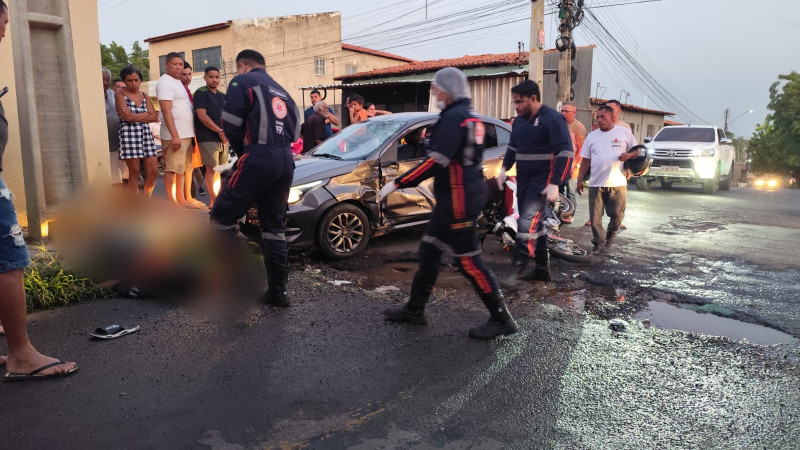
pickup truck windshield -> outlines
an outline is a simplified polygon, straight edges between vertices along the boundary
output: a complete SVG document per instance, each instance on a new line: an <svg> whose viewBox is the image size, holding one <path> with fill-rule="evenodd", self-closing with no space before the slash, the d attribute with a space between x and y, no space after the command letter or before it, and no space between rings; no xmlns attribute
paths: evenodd
<svg viewBox="0 0 800 450"><path fill-rule="evenodd" d="M654 141L688 142L716 142L716 137L715 132L713 128L678 128L666 127L661 130L654 139Z"/></svg>

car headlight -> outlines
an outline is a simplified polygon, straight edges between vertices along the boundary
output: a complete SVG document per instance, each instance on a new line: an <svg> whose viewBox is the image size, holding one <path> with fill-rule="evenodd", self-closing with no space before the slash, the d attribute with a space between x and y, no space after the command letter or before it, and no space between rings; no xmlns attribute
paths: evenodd
<svg viewBox="0 0 800 450"><path fill-rule="evenodd" d="M695 149L693 153L695 157L713 157L715 154L715 148L712 147L710 148Z"/></svg>
<svg viewBox="0 0 800 450"><path fill-rule="evenodd" d="M303 195L317 187L323 185L323 180L318 180L316 181L291 187L288 198L288 204L294 204L298 202L302 199Z"/></svg>
<svg viewBox="0 0 800 450"><path fill-rule="evenodd" d="M765 183L765 181L761 179L757 179L755 183L757 187L758 186L763 186Z"/></svg>
<svg viewBox="0 0 800 450"><path fill-rule="evenodd" d="M777 186L777 180L772 179L767 182L767 186L773 188Z"/></svg>
<svg viewBox="0 0 800 450"><path fill-rule="evenodd" d="M656 150L652 148L648 148L647 151L647 155L651 157L654 155L655 151Z"/></svg>

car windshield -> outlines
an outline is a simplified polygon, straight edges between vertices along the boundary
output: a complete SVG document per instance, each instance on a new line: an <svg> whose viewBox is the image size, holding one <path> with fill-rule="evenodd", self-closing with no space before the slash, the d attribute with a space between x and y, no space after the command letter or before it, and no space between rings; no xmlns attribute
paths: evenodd
<svg viewBox="0 0 800 450"><path fill-rule="evenodd" d="M666 127L661 130L653 141L689 142L715 142L716 135L713 128L678 128Z"/></svg>
<svg viewBox="0 0 800 450"><path fill-rule="evenodd" d="M359 160L364 159L380 147L400 129L406 124L401 121L369 121L348 126L337 134L320 144L312 155L316 157L332 157L347 160Z"/></svg>

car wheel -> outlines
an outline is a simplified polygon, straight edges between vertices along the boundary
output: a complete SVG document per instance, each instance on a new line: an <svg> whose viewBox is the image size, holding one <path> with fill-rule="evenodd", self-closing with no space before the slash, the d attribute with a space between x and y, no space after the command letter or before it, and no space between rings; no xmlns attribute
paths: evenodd
<svg viewBox="0 0 800 450"><path fill-rule="evenodd" d="M370 238L371 230L367 216L361 209L352 204L342 203L330 209L323 217L319 225L317 233L317 242L319 247L326 256L335 259L344 259L356 256L365 249Z"/></svg>
<svg viewBox="0 0 800 450"><path fill-rule="evenodd" d="M725 179L721 179L719 182L719 189L725 191L729 191L733 178L734 170L734 166L732 163L729 173Z"/></svg>
<svg viewBox="0 0 800 450"><path fill-rule="evenodd" d="M645 191L649 190L649 184L647 179L645 178L640 177L636 179L636 184L637 190L641 191Z"/></svg>
<svg viewBox="0 0 800 450"><path fill-rule="evenodd" d="M714 177L710 179L702 179L703 187L703 193L709 195L716 194L719 188L720 180L719 168L717 168Z"/></svg>

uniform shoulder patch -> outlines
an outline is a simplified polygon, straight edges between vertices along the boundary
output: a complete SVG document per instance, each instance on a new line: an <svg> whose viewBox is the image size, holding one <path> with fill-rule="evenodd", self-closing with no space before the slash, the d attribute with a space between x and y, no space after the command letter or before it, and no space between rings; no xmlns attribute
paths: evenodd
<svg viewBox="0 0 800 450"><path fill-rule="evenodd" d="M272 102L272 106L273 112L278 119L283 119L288 114L288 109L285 102L281 98L277 97L273 97Z"/></svg>
<svg viewBox="0 0 800 450"><path fill-rule="evenodd" d="M231 84L231 86L234 86L232 87L238 86L238 82L237 81L233 81Z"/></svg>

